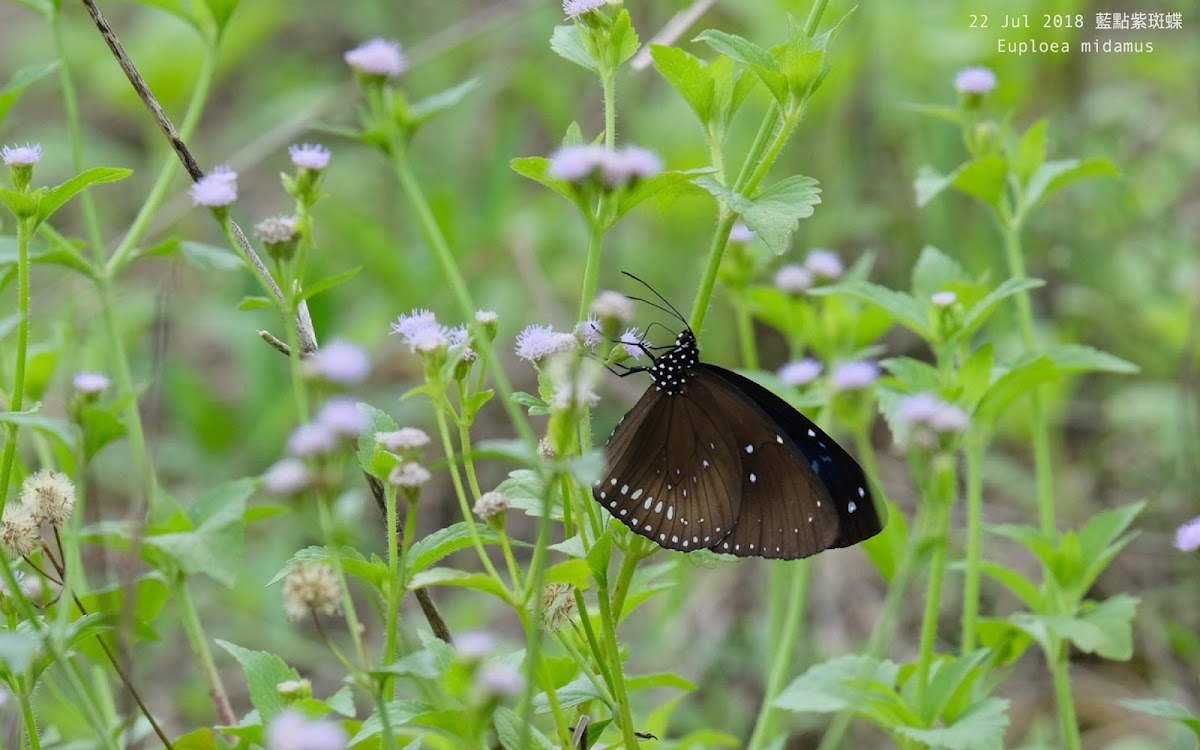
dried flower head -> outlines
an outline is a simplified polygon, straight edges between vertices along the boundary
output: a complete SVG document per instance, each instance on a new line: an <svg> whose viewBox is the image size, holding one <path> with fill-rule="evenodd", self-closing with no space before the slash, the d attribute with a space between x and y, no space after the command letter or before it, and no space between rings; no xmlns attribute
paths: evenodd
<svg viewBox="0 0 1200 750"><path fill-rule="evenodd" d="M805 259L804 266L814 277L827 280L835 280L841 277L845 271L843 265L837 254L831 250L818 248L811 251Z"/></svg>
<svg viewBox="0 0 1200 750"><path fill-rule="evenodd" d="M989 68L981 66L973 66L961 70L955 75L954 86L959 93L980 95L987 94L995 87L997 80L995 75Z"/></svg>
<svg viewBox="0 0 1200 750"><path fill-rule="evenodd" d="M375 437L377 443L392 452L400 452L408 450L417 450L429 444L431 439L427 433L417 428L409 427L404 427L395 431L387 432L376 432Z"/></svg>
<svg viewBox="0 0 1200 750"><path fill-rule="evenodd" d="M518 357L534 362L540 362L553 354L570 351L576 347L575 337L571 334L555 332L552 327L543 325L529 325L516 338L516 353Z"/></svg>
<svg viewBox="0 0 1200 750"><path fill-rule="evenodd" d="M96 394L108 388L111 384L111 380L104 374L84 371L76 374L73 379L73 385L76 391L83 394Z"/></svg>
<svg viewBox="0 0 1200 750"><path fill-rule="evenodd" d="M490 491L482 495L476 502L473 508L473 512L483 520L489 522L496 517L502 517L505 512L509 509L509 502L507 497L501 493L496 491Z"/></svg>
<svg viewBox="0 0 1200 750"><path fill-rule="evenodd" d="M212 172L196 181L188 191L194 205L212 208L221 208L229 206L236 201L238 193L236 172L225 166L219 166L214 168Z"/></svg>
<svg viewBox="0 0 1200 750"><path fill-rule="evenodd" d="M276 245L288 242L295 238L295 229L296 221L294 216L281 215L266 218L255 225L253 231L255 238L267 245Z"/></svg>
<svg viewBox="0 0 1200 750"><path fill-rule="evenodd" d="M25 478L20 495L20 503L27 507L34 522L38 524L48 523L53 526L60 527L70 518L75 504L75 486L67 475L57 471L41 470Z"/></svg>
<svg viewBox="0 0 1200 750"><path fill-rule="evenodd" d="M343 54L345 62L360 73L373 76L394 77L399 75L407 69L407 61L398 42L381 38L374 38Z"/></svg>
<svg viewBox="0 0 1200 750"><path fill-rule="evenodd" d="M328 166L331 156L330 151L321 144L304 144L289 146L289 154L292 162L298 168L314 170L323 170Z"/></svg>
<svg viewBox="0 0 1200 750"><path fill-rule="evenodd" d="M552 443L546 436L539 439L537 450L539 457L545 460L553 460L556 456L556 452Z"/></svg>
<svg viewBox="0 0 1200 750"><path fill-rule="evenodd" d="M266 750L343 750L347 747L348 735L341 725L329 719L310 719L295 709L285 709L276 715L271 721L266 730Z"/></svg>
<svg viewBox="0 0 1200 750"><path fill-rule="evenodd" d="M11 557L21 557L32 553L38 544L39 538L38 522L34 520L29 508L23 503L9 503L4 509L3 514L0 518L0 546Z"/></svg>
<svg viewBox="0 0 1200 750"><path fill-rule="evenodd" d="M342 593L341 585L331 566L325 563L306 563L293 568L285 577L283 587L284 608L287 615L292 621L298 621L310 612L327 615L339 613Z"/></svg>
<svg viewBox="0 0 1200 750"><path fill-rule="evenodd" d="M541 621L543 629L549 632L556 632L572 617L576 610L576 601L573 587L565 583L552 583L544 586L541 607Z"/></svg>
<svg viewBox="0 0 1200 750"><path fill-rule="evenodd" d="M878 366L874 362L867 360L860 360L843 363L834 368L830 377L830 383L835 390L854 390L866 388L878 380L880 373Z"/></svg>
<svg viewBox="0 0 1200 750"><path fill-rule="evenodd" d="M1186 552L1192 552L1200 549L1200 517L1196 517L1180 526L1177 530L1175 538L1175 547L1180 550Z"/></svg>
<svg viewBox="0 0 1200 750"><path fill-rule="evenodd" d="M427 483L431 478L430 472L417 462L406 462L394 467L387 478L390 483L398 487L410 489L417 489Z"/></svg>
<svg viewBox="0 0 1200 750"><path fill-rule="evenodd" d="M774 285L781 290L789 294L800 294L812 287L813 281L811 272L803 266L794 263L784 265L779 269L774 278Z"/></svg>
<svg viewBox="0 0 1200 750"><path fill-rule="evenodd" d="M327 381L346 386L358 384L366 377L370 369L370 359L364 349L352 343L339 339L335 339L324 346L311 361L313 371Z"/></svg>
<svg viewBox="0 0 1200 750"><path fill-rule="evenodd" d="M31 144L27 143L23 146L14 145L10 146L6 145L0 148L0 155L7 166L31 166L39 162L42 157L42 149L40 144Z"/></svg>
<svg viewBox="0 0 1200 750"><path fill-rule="evenodd" d="M798 386L805 385L815 380L822 372L823 366L820 361L810 358L806 358L799 360L793 361L784 365L779 369L778 374L782 381L789 386Z"/></svg>
<svg viewBox="0 0 1200 750"><path fill-rule="evenodd" d="M297 458L285 458L275 463L264 472L262 476L264 489L275 495L284 496L299 493L308 487L312 479L311 471L305 462Z"/></svg>

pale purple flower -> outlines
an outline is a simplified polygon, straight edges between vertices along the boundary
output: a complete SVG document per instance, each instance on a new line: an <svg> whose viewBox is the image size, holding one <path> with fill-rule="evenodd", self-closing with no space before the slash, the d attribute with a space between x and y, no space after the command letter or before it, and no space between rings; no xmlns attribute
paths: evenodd
<svg viewBox="0 0 1200 750"><path fill-rule="evenodd" d="M408 462L399 465L392 469L388 478L389 483L403 488L416 489L428 482L431 478L430 472L417 462Z"/></svg>
<svg viewBox="0 0 1200 750"><path fill-rule="evenodd" d="M285 458L275 463L264 472L262 476L264 489L273 494L283 496L295 494L306 488L311 480L311 473L305 462L297 458Z"/></svg>
<svg viewBox="0 0 1200 750"><path fill-rule="evenodd" d="M836 253L827 249L814 249L809 253L804 262L804 266L813 276L829 280L840 278L844 272L843 264Z"/></svg>
<svg viewBox="0 0 1200 750"><path fill-rule="evenodd" d="M574 19L586 13L590 12L599 8L606 4L607 0L564 0L562 4L563 12L568 19Z"/></svg>
<svg viewBox="0 0 1200 750"><path fill-rule="evenodd" d="M995 86L997 81L995 75L989 68L981 66L973 66L961 70L955 75L954 86L959 93L981 95L990 92Z"/></svg>
<svg viewBox="0 0 1200 750"><path fill-rule="evenodd" d="M645 339L639 331L637 327L630 327L625 330L623 334L619 337L622 345L627 354L635 359L640 359L645 352L644 348L646 344Z"/></svg>
<svg viewBox="0 0 1200 750"><path fill-rule="evenodd" d="M584 346L590 349L596 347L603 339L602 333L599 322L595 315L590 314L586 320L578 322L574 329L574 335Z"/></svg>
<svg viewBox="0 0 1200 750"><path fill-rule="evenodd" d="M465 325L460 325L446 331L445 334L451 346L457 346L466 343L469 338L469 332Z"/></svg>
<svg viewBox="0 0 1200 750"><path fill-rule="evenodd" d="M398 41L374 38L351 50L344 53L344 59L352 67L363 74L392 77L397 76L407 69L407 62Z"/></svg>
<svg viewBox="0 0 1200 750"><path fill-rule="evenodd" d="M315 371L327 380L342 385L353 385L362 381L370 370L370 360L364 349L345 340L335 339L323 347L315 358Z"/></svg>
<svg viewBox="0 0 1200 750"><path fill-rule="evenodd" d="M878 367L874 362L867 360L859 360L840 364L831 371L830 383L835 390L853 390L865 388L872 384L879 378L880 372Z"/></svg>
<svg viewBox="0 0 1200 750"><path fill-rule="evenodd" d="M278 713L266 728L266 750L343 750L347 747L348 735L341 725L334 721L327 719L311 720L298 711L290 708Z"/></svg>
<svg viewBox="0 0 1200 750"><path fill-rule="evenodd" d="M812 274L804 267L795 263L783 265L774 276L774 285L782 291L793 295L802 293L811 287L813 283Z"/></svg>
<svg viewBox="0 0 1200 750"><path fill-rule="evenodd" d="M93 394L98 393L108 388L111 384L111 380L104 374L84 371L76 374L73 379L73 387L79 392L85 394Z"/></svg>
<svg viewBox="0 0 1200 750"><path fill-rule="evenodd" d="M970 426L969 416L960 408L953 404L945 403L940 405L929 421L929 425L938 433L962 433Z"/></svg>
<svg viewBox="0 0 1200 750"><path fill-rule="evenodd" d="M196 181L188 191L194 205L212 208L228 207L237 199L237 174L227 167L220 166L213 169L211 173Z"/></svg>
<svg viewBox="0 0 1200 750"><path fill-rule="evenodd" d="M576 145L563 147L550 156L548 174L552 177L572 182L581 182L590 176L606 160L608 153L603 146L596 145Z"/></svg>
<svg viewBox="0 0 1200 750"><path fill-rule="evenodd" d="M377 432L375 436L376 442L392 452L398 452L406 450L418 449L432 442L430 436L424 431L417 428L405 427L389 432Z"/></svg>
<svg viewBox="0 0 1200 750"><path fill-rule="evenodd" d="M1175 547L1180 550L1186 552L1192 552L1200 549L1200 517L1196 517L1180 526L1177 530L1175 538Z"/></svg>
<svg viewBox="0 0 1200 750"><path fill-rule="evenodd" d="M329 453L336 447L338 435L328 426L318 422L310 422L296 428L289 437L287 443L287 452L293 456L300 457L309 457Z"/></svg>
<svg viewBox="0 0 1200 750"><path fill-rule="evenodd" d="M370 420L368 416L358 408L357 403L352 399L344 397L333 397L326 401L318 413L316 421L336 434L351 437L356 437L369 426Z"/></svg>
<svg viewBox="0 0 1200 750"><path fill-rule="evenodd" d="M622 325L626 325L633 319L635 312L634 304L629 298L618 292L606 290L596 295L590 307L591 314L602 320L612 320Z"/></svg>
<svg viewBox="0 0 1200 750"><path fill-rule="evenodd" d="M511 696L520 693L524 686L524 678L521 672L512 666L502 663L489 663L482 666L476 676L479 684L485 692L495 695L504 696Z"/></svg>
<svg viewBox="0 0 1200 750"><path fill-rule="evenodd" d="M744 223L739 221L732 225L728 238L729 242L737 244L745 244L753 240L756 235L754 231L748 228Z"/></svg>
<svg viewBox="0 0 1200 750"><path fill-rule="evenodd" d="M31 166L39 162L42 157L42 149L40 144L27 144L23 146L15 145L11 146L5 145L0 151L4 163L9 166Z"/></svg>
<svg viewBox="0 0 1200 750"><path fill-rule="evenodd" d="M411 337L405 337L412 351L422 354L430 354L450 346L449 330L442 326L435 324L417 330Z"/></svg>
<svg viewBox="0 0 1200 750"><path fill-rule="evenodd" d="M646 149L634 146L628 146L619 150L605 153L605 157L601 161L601 169L604 182L611 188L619 187L637 179L642 179L660 174L663 168L661 161L655 154Z"/></svg>
<svg viewBox="0 0 1200 750"><path fill-rule="evenodd" d="M538 362L555 353L569 351L576 346L575 335L555 332L552 327L543 325L529 325L516 338L516 353L518 357L534 362Z"/></svg>
<svg viewBox="0 0 1200 750"><path fill-rule="evenodd" d="M960 433L966 430L970 423L968 415L959 407L945 401L930 393L918 393L901 399L897 406L897 416L903 421L914 427L925 426L938 433Z"/></svg>
<svg viewBox="0 0 1200 750"><path fill-rule="evenodd" d="M480 309L476 311L475 316L476 321L484 326L497 324L498 319L498 313L494 311L489 311Z"/></svg>
<svg viewBox="0 0 1200 750"><path fill-rule="evenodd" d="M823 366L820 361L810 358L805 358L784 364L778 371L778 375L785 384L794 387L807 384L815 380L822 372Z"/></svg>
<svg viewBox="0 0 1200 750"><path fill-rule="evenodd" d="M323 170L328 166L331 156L330 151L324 146L320 144L304 144L289 146L289 155L294 165L299 168L315 170Z"/></svg>
<svg viewBox="0 0 1200 750"><path fill-rule="evenodd" d="M957 299L956 293L952 291L941 291L931 295L931 301L935 306L944 308L953 304Z"/></svg>
<svg viewBox="0 0 1200 750"><path fill-rule="evenodd" d="M458 655L465 659L473 660L483 658L492 652L496 646L496 639L492 634L486 631L468 631L454 637L453 645Z"/></svg>
<svg viewBox="0 0 1200 750"><path fill-rule="evenodd" d="M398 316L397 321L391 324L393 332L401 334L406 340L419 330L436 324L435 314L430 311L423 309L415 309L408 315L402 314Z"/></svg>

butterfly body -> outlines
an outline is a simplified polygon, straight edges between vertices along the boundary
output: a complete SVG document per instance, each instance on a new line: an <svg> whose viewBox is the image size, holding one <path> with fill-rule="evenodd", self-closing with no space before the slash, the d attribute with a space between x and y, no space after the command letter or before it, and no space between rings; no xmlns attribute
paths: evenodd
<svg viewBox="0 0 1200 750"><path fill-rule="evenodd" d="M701 362L694 332L686 328L667 352L655 358L652 367L630 368L626 373L648 371L654 382L615 428L607 444L608 473L593 489L594 499L631 530L669 549L684 551L707 549L726 554L785 559L805 557L826 549L851 545L878 533L882 528L861 467L830 437L774 393L735 372Z"/></svg>

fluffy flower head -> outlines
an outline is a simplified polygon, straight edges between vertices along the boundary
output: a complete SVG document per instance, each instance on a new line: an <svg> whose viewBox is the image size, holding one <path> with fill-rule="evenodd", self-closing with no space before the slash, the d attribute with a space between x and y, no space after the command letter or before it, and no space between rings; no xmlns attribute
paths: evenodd
<svg viewBox="0 0 1200 750"><path fill-rule="evenodd" d="M879 378L880 372L878 367L874 362L866 360L859 360L840 364L832 371L830 381L832 386L838 390L855 390L865 388L872 384Z"/></svg>
<svg viewBox="0 0 1200 750"><path fill-rule="evenodd" d="M355 401L345 397L334 397L327 400L318 413L316 421L336 434L348 437L357 437L369 424L370 420L364 412L359 410Z"/></svg>
<svg viewBox="0 0 1200 750"><path fill-rule="evenodd" d="M600 292L594 299L590 307L590 313L601 320L611 320L620 325L628 325L632 320L635 314L634 304L632 300L619 292L606 290Z"/></svg>
<svg viewBox="0 0 1200 750"><path fill-rule="evenodd" d="M387 432L377 432L375 435L376 443L393 452L419 449L429 444L432 440L427 433L417 428L409 427L404 427L395 431Z"/></svg>
<svg viewBox="0 0 1200 750"><path fill-rule="evenodd" d="M284 496L295 494L306 488L311 480L311 473L306 463L298 458L286 458L277 462L267 469L262 476L264 489L275 495Z"/></svg>
<svg viewBox="0 0 1200 750"><path fill-rule="evenodd" d="M348 742L348 735L339 723L328 719L313 720L308 718L295 709L286 709L275 716L266 729L266 750L344 750Z"/></svg>
<svg viewBox="0 0 1200 750"><path fill-rule="evenodd" d="M410 489L418 489L431 479L431 473L417 462L407 462L394 467L387 478L390 483L399 487Z"/></svg>
<svg viewBox="0 0 1200 750"><path fill-rule="evenodd" d="M294 165L299 168L315 170L323 170L328 166L331 156L330 151L321 144L306 144L293 145L289 147L289 155Z"/></svg>
<svg viewBox="0 0 1200 750"><path fill-rule="evenodd" d="M48 523L53 526L61 527L71 516L75 502L75 486L67 475L57 471L41 470L25 478L21 488L20 501L29 511L31 517L36 524Z"/></svg>
<svg viewBox="0 0 1200 750"><path fill-rule="evenodd" d="M730 243L743 244L750 242L755 236L755 232L747 227L744 223L739 221L734 224L731 228L728 239Z"/></svg>
<svg viewBox="0 0 1200 750"><path fill-rule="evenodd" d="M810 358L805 358L800 360L793 361L784 365L779 369L778 374L785 384L793 387L808 384L817 378L824 368L820 361Z"/></svg>
<svg viewBox="0 0 1200 750"><path fill-rule="evenodd" d="M1196 517L1180 526L1176 532L1175 541L1176 548L1185 552L1191 552L1200 549L1200 517Z"/></svg>
<svg viewBox="0 0 1200 750"><path fill-rule="evenodd" d="M23 146L10 146L6 145L0 148L0 155L7 166L31 166L39 162L42 157L42 150L40 144L27 144Z"/></svg>
<svg viewBox="0 0 1200 750"><path fill-rule="evenodd" d="M813 282L812 275L804 266L792 263L784 265L779 269L774 278L774 283L777 288L789 294L799 294L810 288Z"/></svg>
<svg viewBox="0 0 1200 750"><path fill-rule="evenodd" d="M316 373L328 381L342 385L354 385L361 382L369 372L370 360L365 350L345 340L335 339L324 346L315 357L313 366Z"/></svg>
<svg viewBox="0 0 1200 750"><path fill-rule="evenodd" d="M359 72L369 75L392 77L398 76L407 69L407 61L398 42L381 38L374 38L344 53L345 62Z"/></svg>
<svg viewBox="0 0 1200 750"><path fill-rule="evenodd" d="M192 199L194 205L212 208L227 207L237 200L237 174L227 167L218 166L209 174L196 181L189 190L189 194Z"/></svg>
<svg viewBox="0 0 1200 750"><path fill-rule="evenodd" d="M997 81L995 75L989 68L981 66L973 66L961 70L955 75L954 86L958 93L983 95L991 91L995 86Z"/></svg>
<svg viewBox="0 0 1200 750"><path fill-rule="evenodd" d="M76 374L73 379L73 387L79 392L85 394L93 394L98 393L108 388L111 384L111 381L105 374L83 371Z"/></svg>
<svg viewBox="0 0 1200 750"><path fill-rule="evenodd" d="M841 277L844 272L843 264L836 253L827 249L814 249L809 253L804 262L804 266L813 276L824 279L833 280Z"/></svg>
<svg viewBox="0 0 1200 750"><path fill-rule="evenodd" d="M307 563L292 569L284 579L283 590L285 612L291 621L298 621L311 611L327 615L333 615L339 611L342 592L341 585L331 566L324 563Z"/></svg>
<svg viewBox="0 0 1200 750"><path fill-rule="evenodd" d="M568 19L574 19L586 13L590 12L599 8L606 4L607 0L564 0L562 4L563 12Z"/></svg>
<svg viewBox="0 0 1200 750"><path fill-rule="evenodd" d="M529 361L538 362L553 354L572 350L576 345L575 337L571 334L554 332L553 327L537 324L526 327L516 338L516 356Z"/></svg>

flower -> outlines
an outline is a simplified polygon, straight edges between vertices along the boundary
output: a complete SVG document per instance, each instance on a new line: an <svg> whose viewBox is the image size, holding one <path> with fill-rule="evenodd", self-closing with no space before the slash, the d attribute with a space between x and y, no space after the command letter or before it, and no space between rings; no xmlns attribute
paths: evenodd
<svg viewBox="0 0 1200 750"><path fill-rule="evenodd" d="M111 386L111 381L105 374L82 371L73 376L73 387L79 392L85 394L96 394Z"/></svg>
<svg viewBox="0 0 1200 750"><path fill-rule="evenodd" d="M390 451L395 452L418 449L427 445L431 442L430 436L421 429L410 427L405 427L398 430L389 432L376 432L375 437L377 444L381 445Z"/></svg>
<svg viewBox="0 0 1200 750"><path fill-rule="evenodd" d="M254 226L253 233L256 238L265 244L271 245L288 242L295 237L295 216L282 216L267 217Z"/></svg>
<svg viewBox="0 0 1200 750"><path fill-rule="evenodd" d="M840 259L835 252L825 249L814 249L809 253L804 262L804 266L813 276L829 280L834 280L841 277L844 272L844 268Z"/></svg>
<svg viewBox="0 0 1200 750"><path fill-rule="evenodd" d="M39 143L31 145L27 143L23 146L10 146L6 145L0 148L0 155L7 166L31 166L39 162L42 157L42 149Z"/></svg>
<svg viewBox="0 0 1200 750"><path fill-rule="evenodd" d="M311 473L306 463L298 458L285 458L270 466L263 474L263 487L272 494L283 496L295 494L305 489L311 481Z"/></svg>
<svg viewBox="0 0 1200 750"><path fill-rule="evenodd" d="M618 325L626 325L631 322L635 314L635 308L632 300L624 295L614 291L605 290L596 295L590 307L590 313L603 321L612 320Z"/></svg>
<svg viewBox="0 0 1200 750"><path fill-rule="evenodd" d="M747 227L744 223L739 221L733 224L728 237L728 241L732 243L743 244L750 242L756 236L755 232Z"/></svg>
<svg viewBox="0 0 1200 750"><path fill-rule="evenodd" d="M584 346L590 349L595 347L603 340L603 336L598 319L594 314L589 314L587 319L576 324L574 330L574 335L579 342Z"/></svg>
<svg viewBox="0 0 1200 750"><path fill-rule="evenodd" d="M323 170L328 166L331 156L330 151L322 145L305 143L300 145L290 145L289 150L290 158L295 166L302 169Z"/></svg>
<svg viewBox="0 0 1200 750"><path fill-rule="evenodd" d="M875 382L880 374L878 366L873 361L863 360L841 363L831 373L830 383L835 390L853 390L865 388Z"/></svg>
<svg viewBox="0 0 1200 750"><path fill-rule="evenodd" d="M496 641L492 634L485 631L469 631L454 637L453 645L459 656L465 659L471 660L483 658L493 651L496 645Z"/></svg>
<svg viewBox="0 0 1200 750"><path fill-rule="evenodd" d="M590 176L607 159L608 153L604 147L597 145L575 145L563 147L551 155L547 171L551 177L572 182L581 182Z"/></svg>
<svg viewBox="0 0 1200 750"><path fill-rule="evenodd" d="M1196 517L1180 526L1176 532L1175 541L1175 547L1180 550L1186 552L1191 552L1200 549L1200 517Z"/></svg>
<svg viewBox="0 0 1200 750"><path fill-rule="evenodd" d="M315 421L307 423L296 428L289 437L286 446L288 453L296 457L309 457L328 453L336 447L338 434L327 425Z"/></svg>
<svg viewBox="0 0 1200 750"><path fill-rule="evenodd" d="M981 66L974 66L959 70L954 79L954 87L960 94L972 94L981 95L986 94L994 88L997 82L995 75L989 68Z"/></svg>
<svg viewBox="0 0 1200 750"><path fill-rule="evenodd" d="M476 311L475 316L476 321L483 325L494 325L498 320L498 313L494 311L489 311L480 309Z"/></svg>
<svg viewBox="0 0 1200 750"><path fill-rule="evenodd" d="M619 150L606 153L600 165L604 183L611 188L620 187L638 179L642 179L660 174L663 169L662 162L655 154L644 148L633 146L628 146Z"/></svg>
<svg viewBox="0 0 1200 750"><path fill-rule="evenodd" d="M370 370L370 360L364 349L344 340L335 339L323 347L312 361L315 372L330 382L345 385L353 385L362 381Z"/></svg>
<svg viewBox="0 0 1200 750"><path fill-rule="evenodd" d="M311 720L297 710L288 708L278 713L266 727L266 750L343 750L347 747L348 739L346 731L335 721L327 719Z"/></svg>
<svg viewBox="0 0 1200 750"><path fill-rule="evenodd" d="M473 507L473 512L486 522L497 516L502 516L509 508L509 502L506 496L499 492L495 491L490 491L482 495Z"/></svg>
<svg viewBox="0 0 1200 750"><path fill-rule="evenodd" d="M573 588L568 584L559 582L545 585L543 589L541 617L541 622L543 629L549 632L555 632L560 629L565 622L571 618L577 609Z"/></svg>
<svg viewBox="0 0 1200 750"><path fill-rule="evenodd" d="M39 525L45 523L58 527L62 526L71 516L75 502L75 486L67 475L57 471L41 470L25 478L21 488L20 503L27 508L34 523Z"/></svg>
<svg viewBox="0 0 1200 750"><path fill-rule="evenodd" d="M342 594L341 585L331 566L325 563L307 563L298 566L289 571L284 580L283 593L285 613L293 621L297 621L310 612L332 615L340 611L340 602Z"/></svg>
<svg viewBox="0 0 1200 750"><path fill-rule="evenodd" d="M774 283L777 288L789 294L799 294L810 288L813 282L812 274L804 267L798 264L786 264L779 269L774 278Z"/></svg>
<svg viewBox="0 0 1200 750"><path fill-rule="evenodd" d="M575 19L582 15L597 9L606 4L607 0L564 0L562 4L563 12L568 19Z"/></svg>
<svg viewBox="0 0 1200 750"><path fill-rule="evenodd" d="M645 352L646 342L636 326L626 329L619 339L626 353L635 359L641 358Z"/></svg>
<svg viewBox="0 0 1200 750"><path fill-rule="evenodd" d="M518 357L534 362L540 362L551 354L569 351L577 345L573 334L559 333L555 332L552 327L534 324L525 328L516 338L516 353Z"/></svg>
<svg viewBox="0 0 1200 750"><path fill-rule="evenodd" d="M583 406L591 406L599 401L599 396L593 390L598 381L600 367L595 360L585 360L576 364L572 358L563 356L553 358L548 364L547 372L552 391L549 404L552 410L566 411Z"/></svg>
<svg viewBox="0 0 1200 750"><path fill-rule="evenodd" d="M401 488L418 489L431 479L431 473L418 463L414 462L405 462L393 468L388 477L388 482Z"/></svg>
<svg viewBox="0 0 1200 750"><path fill-rule="evenodd" d="M381 38L374 38L344 53L344 60L353 68L361 73L374 76L393 77L398 76L407 69L407 62L398 42Z"/></svg>
<svg viewBox="0 0 1200 750"><path fill-rule="evenodd" d="M956 293L952 291L941 291L931 295L931 302L936 306L944 308L953 304L957 299Z"/></svg>
<svg viewBox="0 0 1200 750"><path fill-rule="evenodd" d="M969 417L961 408L945 401L932 394L924 392L905 397L897 404L897 417L913 427L926 427L937 433L961 433L969 427Z"/></svg>
<svg viewBox="0 0 1200 750"><path fill-rule="evenodd" d="M446 348L450 345L449 330L439 325L423 328L413 335L409 341L411 350L420 354L431 354Z"/></svg>
<svg viewBox="0 0 1200 750"><path fill-rule="evenodd" d="M237 174L227 167L218 166L209 174L196 181L188 191L194 205L215 208L227 207L237 199Z"/></svg>
<svg viewBox="0 0 1200 750"><path fill-rule="evenodd" d="M415 309L408 315L399 315L396 322L391 324L394 333L399 333L407 341L413 335L424 328L437 324L435 316L431 311L423 309Z"/></svg>
<svg viewBox="0 0 1200 750"><path fill-rule="evenodd" d="M478 683L484 692L496 696L511 696L520 693L524 686L524 678L520 671L510 665L502 663L489 663L482 666L477 675Z"/></svg>
<svg viewBox="0 0 1200 750"><path fill-rule="evenodd" d="M800 386L810 383L820 375L823 369L822 363L812 358L805 358L800 360L792 361L782 366L778 371L778 375L785 384L791 386Z"/></svg>
<svg viewBox="0 0 1200 750"><path fill-rule="evenodd" d="M357 403L352 399L345 397L333 397L326 401L317 415L316 421L334 433L348 437L356 437L370 425L370 418L358 408Z"/></svg>
<svg viewBox="0 0 1200 750"><path fill-rule="evenodd" d="M30 554L37 546L39 539L38 523L34 519L28 507L22 503L9 503L4 509L3 513L0 517L0 547L12 557L21 557Z"/></svg>

